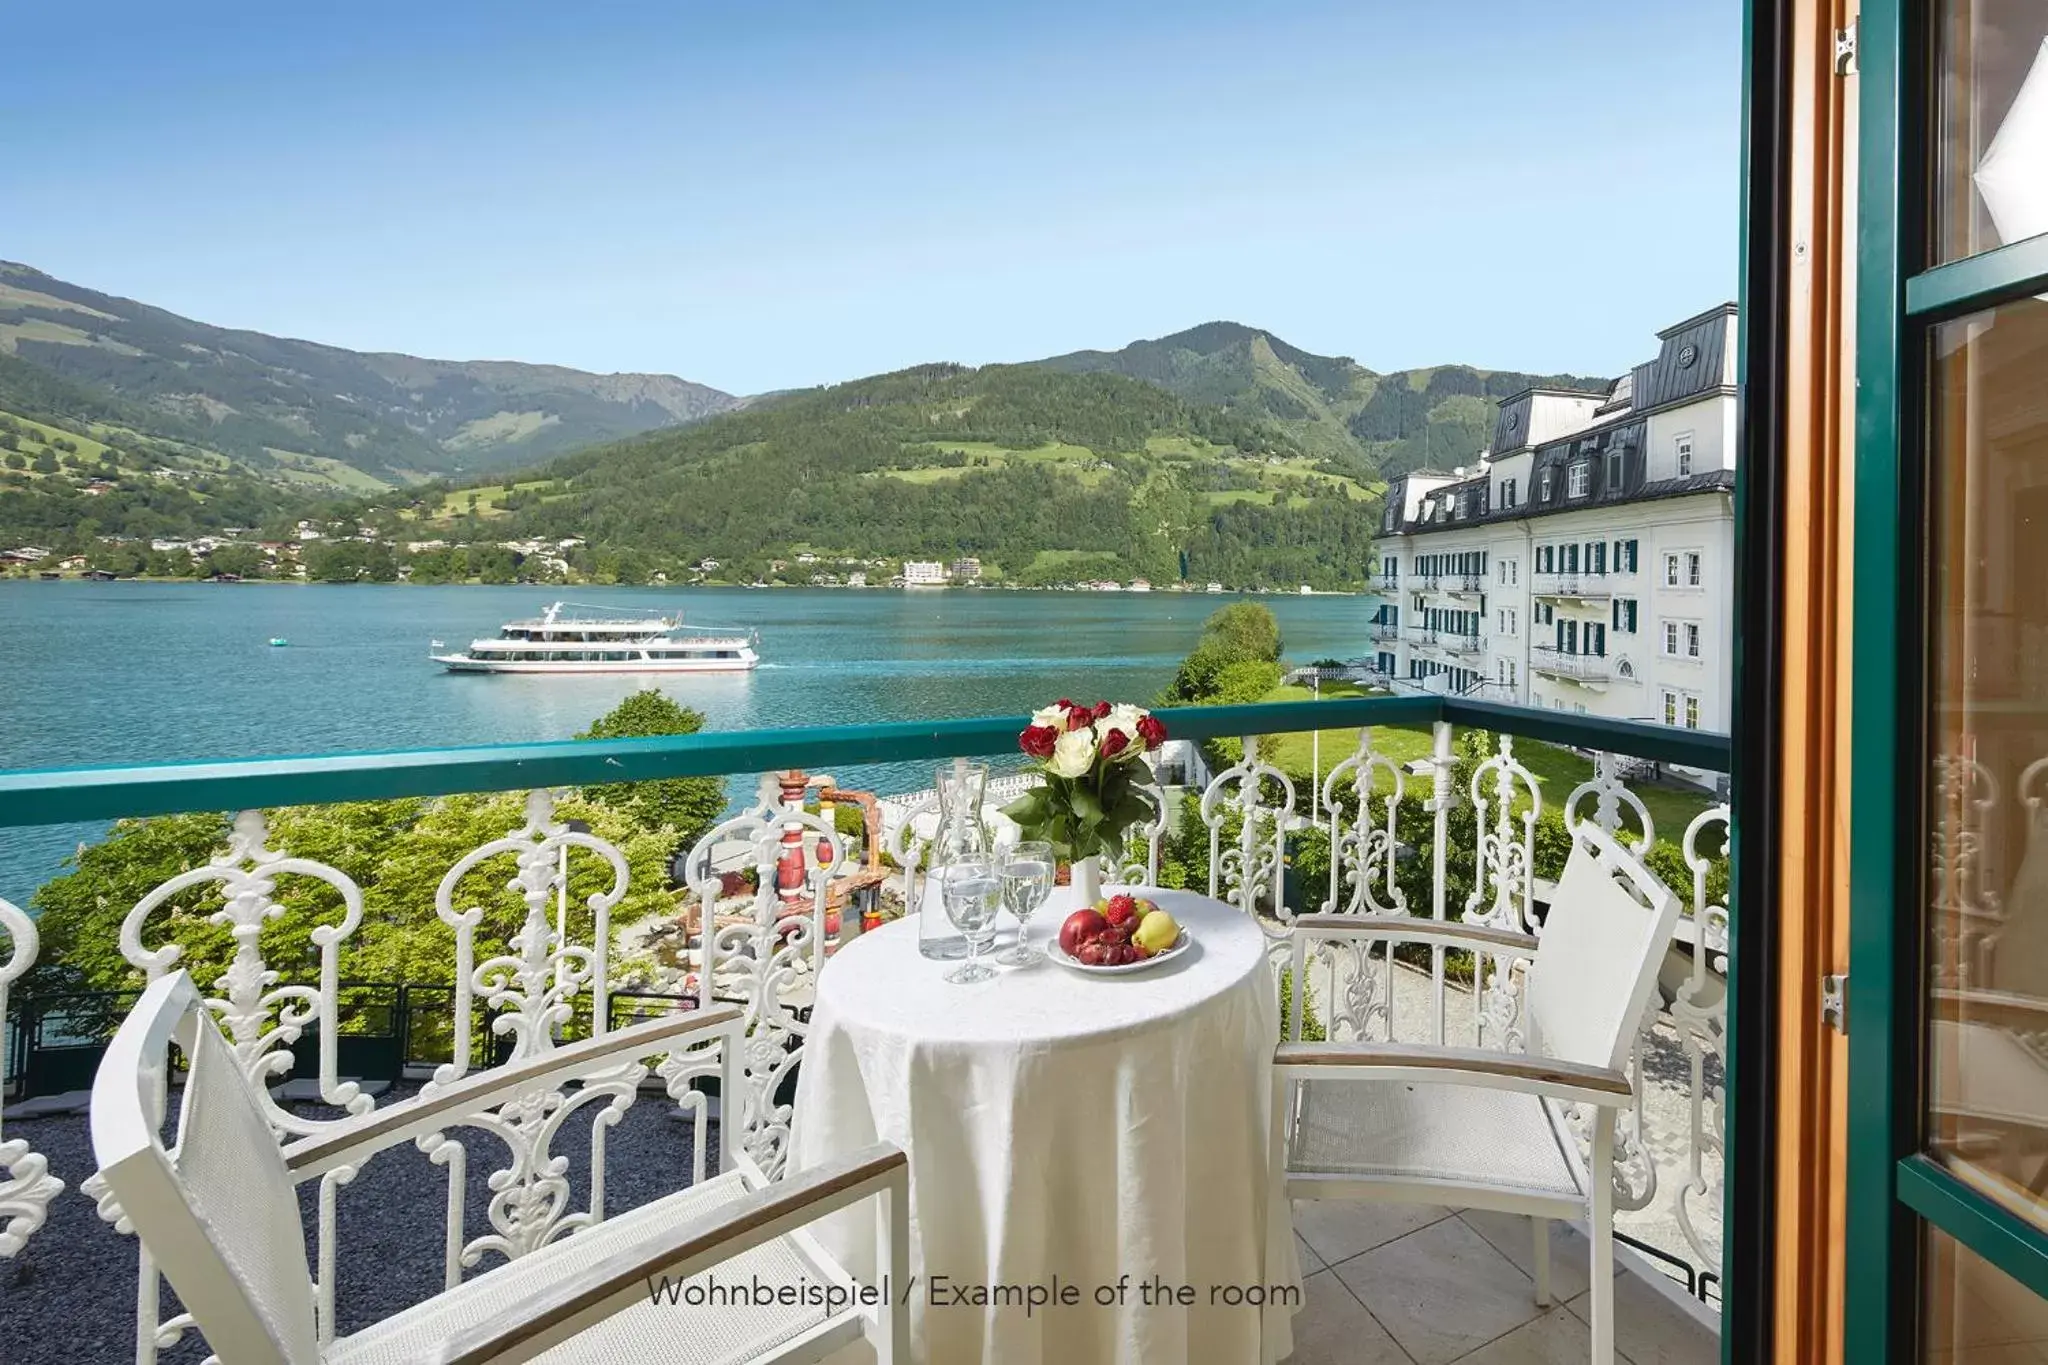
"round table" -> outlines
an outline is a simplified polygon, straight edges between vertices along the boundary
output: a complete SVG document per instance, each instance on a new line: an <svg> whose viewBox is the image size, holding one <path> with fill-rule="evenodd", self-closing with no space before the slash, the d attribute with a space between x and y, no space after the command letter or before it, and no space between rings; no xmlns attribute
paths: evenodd
<svg viewBox="0 0 2048 1365"><path fill-rule="evenodd" d="M914 1335L918 1358L936 1364L1204 1362L1239 1365L1286 1356L1300 1280L1273 1122L1271 1054L1279 1035L1278 1000L1260 927L1228 905L1192 893L1141 889L1177 917L1193 940L1183 957L1138 974L1091 977L1048 960L969 987L940 979L955 964L922 958L911 919L868 933L837 952L821 974L801 1067L792 1150L797 1170L880 1139L909 1153ZM876 1215L872 1202L819 1223L818 1240L860 1280L875 1279ZM1047 942L1078 900L1061 887L1031 922L1032 942Z"/></svg>

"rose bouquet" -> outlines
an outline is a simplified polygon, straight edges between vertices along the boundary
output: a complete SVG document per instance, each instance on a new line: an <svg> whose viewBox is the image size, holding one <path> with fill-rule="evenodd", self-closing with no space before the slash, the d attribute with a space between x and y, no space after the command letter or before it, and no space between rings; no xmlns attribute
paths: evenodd
<svg viewBox="0 0 2048 1365"><path fill-rule="evenodd" d="M1047 841L1058 856L1077 865L1077 880L1096 871L1092 860L1121 858L1126 831L1153 815L1152 805L1138 786L1152 777L1144 755L1157 750L1167 736L1164 723L1139 706L1101 702L1091 706L1063 699L1035 713L1019 738L1020 749L1035 761L1044 782L1004 808L1002 813L1019 825L1025 839Z"/></svg>

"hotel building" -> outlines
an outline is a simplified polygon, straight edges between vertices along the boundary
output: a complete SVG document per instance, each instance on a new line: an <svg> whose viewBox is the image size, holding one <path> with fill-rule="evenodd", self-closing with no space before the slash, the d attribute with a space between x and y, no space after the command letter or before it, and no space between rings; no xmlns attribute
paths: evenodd
<svg viewBox="0 0 2048 1365"><path fill-rule="evenodd" d="M1727 303L1664 330L1657 356L1623 376L1605 394L1532 388L1502 402L1491 446L1470 469L1416 471L1393 479L1374 551L1379 606L1371 621L1369 651L1400 691L1435 691L1603 716L1725 732L1730 726L1734 524L1736 307Z"/></svg>

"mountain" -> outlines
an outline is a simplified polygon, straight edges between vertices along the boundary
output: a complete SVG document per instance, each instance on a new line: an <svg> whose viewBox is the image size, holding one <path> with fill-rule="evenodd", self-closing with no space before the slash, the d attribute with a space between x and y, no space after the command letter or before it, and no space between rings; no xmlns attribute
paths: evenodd
<svg viewBox="0 0 2048 1365"><path fill-rule="evenodd" d="M0 261L0 352L72 383L102 404L126 404L127 420L193 440L258 473L323 473L339 466L385 485L531 465L562 451L700 419L740 405L730 394L669 375L589 373L563 367L498 361L441 361L391 353L367 353L196 322L155 307L67 283L24 265Z"/></svg>
<svg viewBox="0 0 2048 1365"><path fill-rule="evenodd" d="M1534 385L1606 392L1611 381L1563 374L1542 375L1450 365L1378 374L1345 357L1320 356L1297 348L1261 329L1219 320L1154 340L1137 341L1116 351L1084 350L1039 361L1046 367L1073 373L1114 373L1156 384L1190 401L1214 405L1271 423L1293 435L1308 453L1345 464L1364 477L1389 475L1424 466L1450 467L1471 460L1489 441L1498 400Z"/></svg>
<svg viewBox="0 0 2048 1365"><path fill-rule="evenodd" d="M450 540L583 538L596 554L594 572L634 581L657 569L673 577L704 559L719 560L718 577L782 576L801 583L843 558L980 558L989 576L1029 584L1104 577L1217 580L1236 586L1350 586L1362 582L1377 508L1376 487L1335 471L1273 422L1181 399L1160 386L1115 374L1072 374L1043 366L934 364L762 402L702 423L568 455L523 481L418 507Z"/></svg>

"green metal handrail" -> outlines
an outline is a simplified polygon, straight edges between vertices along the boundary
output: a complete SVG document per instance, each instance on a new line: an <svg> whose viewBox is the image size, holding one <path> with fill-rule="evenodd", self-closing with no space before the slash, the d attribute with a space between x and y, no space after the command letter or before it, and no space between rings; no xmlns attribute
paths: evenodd
<svg viewBox="0 0 2048 1365"><path fill-rule="evenodd" d="M1023 716L702 733L646 739L582 740L334 755L0 772L0 828L92 821L185 812L260 808L809 768L815 772L852 764L924 760L1013 752ZM1174 738L1196 740L1382 725L1414 725L1442 721L1706 770L1728 771L1731 744L1725 735L1429 695L1415 695L1164 709L1159 713Z"/></svg>

